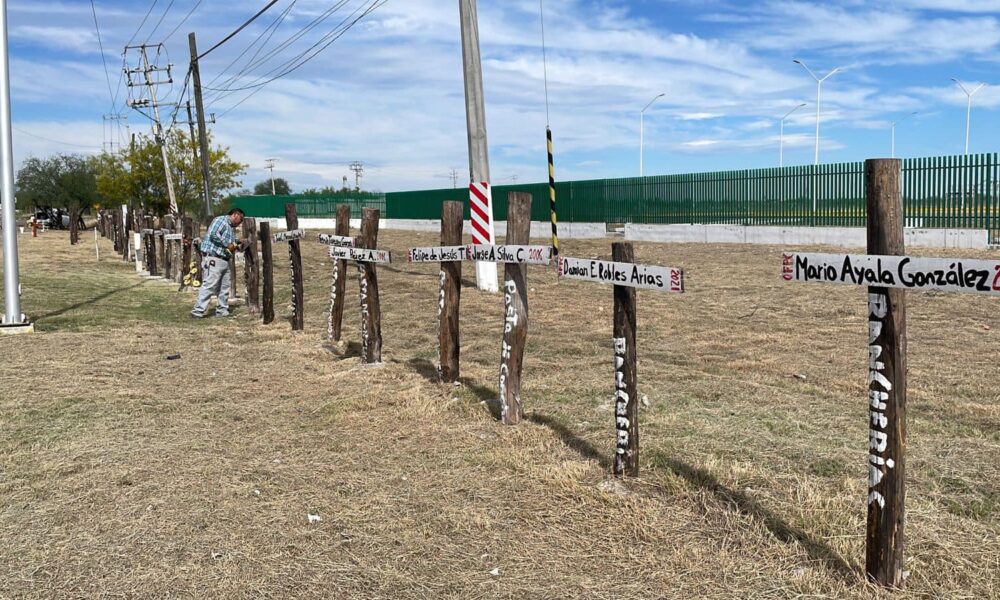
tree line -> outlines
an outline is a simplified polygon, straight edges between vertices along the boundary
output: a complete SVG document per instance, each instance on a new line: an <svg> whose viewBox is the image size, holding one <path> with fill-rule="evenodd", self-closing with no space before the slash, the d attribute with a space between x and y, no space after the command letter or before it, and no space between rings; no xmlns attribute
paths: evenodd
<svg viewBox="0 0 1000 600"><path fill-rule="evenodd" d="M43 158L27 157L18 171L15 185L16 205L19 210L33 213L39 209L52 208L67 211L70 220L71 242L76 243L76 230L81 216L99 208L128 205L131 209L166 215L169 208L166 177L159 143L150 135L137 134L131 144L121 152L104 152L96 155L58 154ZM182 130L174 129L165 134L163 142L170 164L178 210L183 214L203 219L205 210L200 162L194 160L196 142ZM219 207L227 191L242 187L241 179L248 166L232 159L228 147L212 146L209 133L209 172L213 212Z"/></svg>

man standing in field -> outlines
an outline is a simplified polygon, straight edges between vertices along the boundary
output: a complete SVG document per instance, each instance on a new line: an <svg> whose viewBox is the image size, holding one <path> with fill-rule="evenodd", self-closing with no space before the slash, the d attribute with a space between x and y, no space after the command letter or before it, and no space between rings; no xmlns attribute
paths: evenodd
<svg viewBox="0 0 1000 600"><path fill-rule="evenodd" d="M229 316L228 300L232 279L229 259L241 246L242 242L237 242L235 228L240 226L245 216L241 209L233 208L228 214L216 217L212 222L200 246L202 257L202 282L196 304L191 312L192 316L196 318L204 317L212 296L216 294L218 303L215 313L217 317Z"/></svg>

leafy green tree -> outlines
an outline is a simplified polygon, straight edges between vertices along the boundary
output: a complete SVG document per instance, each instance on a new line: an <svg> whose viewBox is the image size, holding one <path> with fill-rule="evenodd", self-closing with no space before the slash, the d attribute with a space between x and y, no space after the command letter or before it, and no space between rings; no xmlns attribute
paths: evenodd
<svg viewBox="0 0 1000 600"><path fill-rule="evenodd" d="M140 135L124 154L103 153L94 159L99 191L109 204L125 204L138 205L151 212L165 214L169 207L166 179L160 146L152 136ZM184 213L204 217L204 207L201 166L200 160L195 160L195 147L189 135L179 129L172 129L164 138L179 210ZM231 159L228 148L211 145L211 134L209 134L209 171L212 194L212 212L218 211L226 192L242 185L240 179L248 167Z"/></svg>
<svg viewBox="0 0 1000 600"><path fill-rule="evenodd" d="M130 204L133 197L133 188L126 156L122 154L104 152L89 158L93 172L94 170L97 192L101 197L103 206L110 207Z"/></svg>
<svg viewBox="0 0 1000 600"><path fill-rule="evenodd" d="M203 188L200 161L194 161L194 146L190 137L181 130L173 129L166 135L165 140L178 206L182 212L204 216ZM129 153L128 159L135 197L146 210L162 213L167 211L169 203L160 147L152 137L143 136ZM212 195L211 201L214 212L227 191L242 186L240 179L248 167L231 159L228 148L209 145L209 172Z"/></svg>
<svg viewBox="0 0 1000 600"><path fill-rule="evenodd" d="M100 201L93 165L90 160L79 155L67 154L61 154L42 159L34 157L27 157L18 173L15 185L18 205L23 208L45 206L67 210L69 214L71 244L77 243L78 239L79 224L82 213Z"/></svg>
<svg viewBox="0 0 1000 600"><path fill-rule="evenodd" d="M283 178L278 177L273 180L275 195L292 195L291 189L287 181ZM270 179L257 183L254 187L253 195L272 195L272 187L271 180Z"/></svg>

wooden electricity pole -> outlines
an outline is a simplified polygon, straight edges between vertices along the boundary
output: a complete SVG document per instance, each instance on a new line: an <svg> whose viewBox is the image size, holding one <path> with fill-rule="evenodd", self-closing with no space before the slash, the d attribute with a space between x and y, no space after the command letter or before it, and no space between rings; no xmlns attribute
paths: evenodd
<svg viewBox="0 0 1000 600"><path fill-rule="evenodd" d="M198 127L198 133L203 184L202 192L204 197L206 222L210 222L212 215L209 158L209 153L205 115L196 38L195 32L190 32L189 37L189 43L193 89L195 97Z"/></svg>
<svg viewBox="0 0 1000 600"><path fill-rule="evenodd" d="M866 573L871 580L887 587L901 587L903 583L904 556L905 484L904 455L906 444L906 342L905 289L869 286L868 290L869 348L869 455L868 459L869 487L866 547ZM874 159L865 161L866 189L868 214L867 237L868 255L904 255L903 216L901 189L901 162L897 159Z"/></svg>

